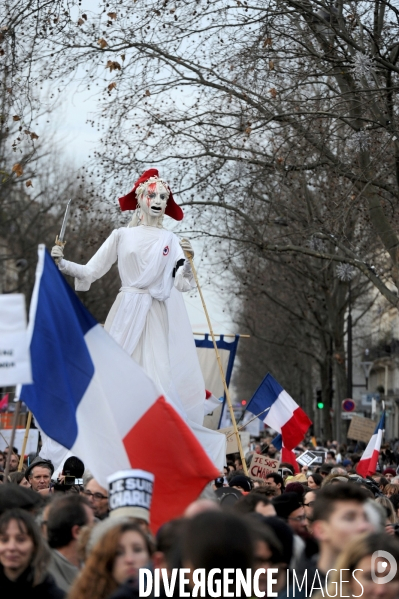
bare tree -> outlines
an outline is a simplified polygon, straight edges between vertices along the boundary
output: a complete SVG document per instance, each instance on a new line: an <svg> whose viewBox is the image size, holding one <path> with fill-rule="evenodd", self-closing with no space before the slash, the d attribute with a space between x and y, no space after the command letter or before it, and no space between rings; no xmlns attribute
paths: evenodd
<svg viewBox="0 0 399 599"><path fill-rule="evenodd" d="M379 0L333 5L323 2L271 1L259 7L256 3L194 0L173 2L138 0L132 12L129 1L123 0L116 5L99 4L98 13L82 13L74 22L63 19L63 29L50 37L53 76L71 72L76 66L85 64L85 84L104 86L103 115L110 124L103 137L104 151L100 153L101 166L119 187L144 164L165 164L187 205L206 205L241 216L251 230L252 242L264 252L291 252L352 264L379 289L393 305L397 305L398 240L397 235L398 147L395 112L399 46L397 42L398 25L395 7ZM289 185L291 175L301 173L307 184L292 200L306 207L306 189L331 181L337 192L335 202L311 213L298 241L272 242L258 229L246 206L231 204L230 189L252 190L260 180L273 178L277 186ZM346 234L347 220L355 220L378 239L373 252L354 243ZM308 246L311 238L333 241L339 251L325 252ZM268 199L270 219L280 218L281 207L278 198ZM377 269L385 257L388 271Z"/></svg>

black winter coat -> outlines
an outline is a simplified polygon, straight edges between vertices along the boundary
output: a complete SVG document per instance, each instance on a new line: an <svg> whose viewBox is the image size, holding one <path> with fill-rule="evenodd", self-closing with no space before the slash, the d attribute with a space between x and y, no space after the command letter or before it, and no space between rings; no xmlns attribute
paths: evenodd
<svg viewBox="0 0 399 599"><path fill-rule="evenodd" d="M1 599L20 599L24 598L35 599L65 599L65 594L55 583L54 579L48 574L44 580L39 584L33 587L32 584L32 573L30 569L27 570L19 576L17 580L12 581L5 575L2 567L0 565L0 595Z"/></svg>

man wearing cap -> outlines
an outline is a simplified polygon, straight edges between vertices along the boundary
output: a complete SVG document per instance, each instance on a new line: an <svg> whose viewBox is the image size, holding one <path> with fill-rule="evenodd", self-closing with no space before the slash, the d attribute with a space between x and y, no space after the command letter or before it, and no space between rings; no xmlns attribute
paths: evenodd
<svg viewBox="0 0 399 599"><path fill-rule="evenodd" d="M32 462L25 472L25 477L30 484L33 491L40 492L50 488L51 477L54 472L54 467L51 461L42 458L38 455Z"/></svg>

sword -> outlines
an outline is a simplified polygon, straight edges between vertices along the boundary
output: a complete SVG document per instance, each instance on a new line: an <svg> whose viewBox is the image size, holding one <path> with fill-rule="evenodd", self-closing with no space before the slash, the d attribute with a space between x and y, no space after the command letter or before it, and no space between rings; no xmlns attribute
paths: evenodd
<svg viewBox="0 0 399 599"><path fill-rule="evenodd" d="M67 203L61 228L60 233L56 238L55 240L55 244L63 248L65 245L66 241L64 240L66 228L69 216L72 199L70 199ZM57 264L59 260L57 258L56 262Z"/></svg>

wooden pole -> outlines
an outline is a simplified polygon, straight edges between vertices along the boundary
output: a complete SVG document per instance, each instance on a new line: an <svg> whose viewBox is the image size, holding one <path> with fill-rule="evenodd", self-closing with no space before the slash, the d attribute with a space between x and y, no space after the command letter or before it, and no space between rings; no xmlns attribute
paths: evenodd
<svg viewBox="0 0 399 599"><path fill-rule="evenodd" d="M9 472L11 455L13 454L13 447L15 439L15 435L18 419L20 409L21 401L19 400L16 404L15 409L13 426L10 439L9 446L8 445L9 450L7 454L7 458L5 467L3 483L7 485Z"/></svg>
<svg viewBox="0 0 399 599"><path fill-rule="evenodd" d="M238 447L244 472L248 477L248 471L237 425L232 405L229 391L225 377L219 353L215 337L201 288L199 284L198 278L192 257L189 253L184 253L189 261L201 300L209 328L210 333L213 343L220 372L221 377L228 406Z"/></svg>
<svg viewBox="0 0 399 599"><path fill-rule="evenodd" d="M24 459L25 452L29 433L32 417L32 412L30 411L29 410L28 414L26 427L21 452L18 468L18 472L21 472L22 470Z"/></svg>
<svg viewBox="0 0 399 599"><path fill-rule="evenodd" d="M238 426L238 431L239 431L245 428L245 427L256 419L258 418L267 411L270 410L270 407L267 408L255 416L247 422L239 427ZM227 438L233 435L235 433L233 432L225 436L227 437Z"/></svg>

